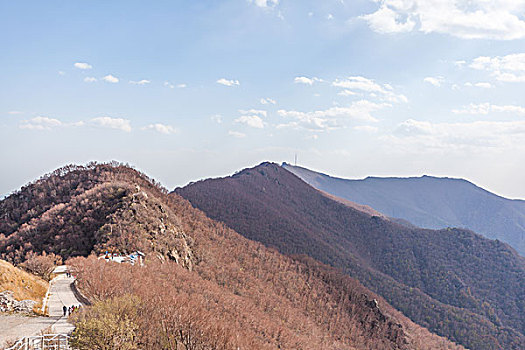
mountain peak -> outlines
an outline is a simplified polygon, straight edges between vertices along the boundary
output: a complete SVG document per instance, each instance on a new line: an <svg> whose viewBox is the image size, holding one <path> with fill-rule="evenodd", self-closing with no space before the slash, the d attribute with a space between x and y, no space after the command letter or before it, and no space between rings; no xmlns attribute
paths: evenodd
<svg viewBox="0 0 525 350"><path fill-rule="evenodd" d="M375 292L387 297L388 301L415 321L437 333L442 334L469 347L479 349L504 348L518 348L525 343L523 316L520 307L510 307L506 300L523 300L524 267L518 255L504 246L464 229L447 229L435 231L402 225L377 215L354 209L343 200L331 197L309 185L293 172L299 168L285 165L278 167L272 163L264 163L259 166L241 171L243 176L207 180L177 189L178 193L212 218L222 222L248 238L276 248L282 253L295 255L304 254L333 266L358 279ZM337 180L306 170L301 175L307 174L317 182Z"/></svg>

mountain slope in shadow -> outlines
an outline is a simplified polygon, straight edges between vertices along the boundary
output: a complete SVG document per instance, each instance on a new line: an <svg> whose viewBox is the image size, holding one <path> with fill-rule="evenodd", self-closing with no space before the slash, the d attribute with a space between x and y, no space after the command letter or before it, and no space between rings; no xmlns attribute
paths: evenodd
<svg viewBox="0 0 525 350"><path fill-rule="evenodd" d="M246 169L230 177L200 181L174 190L214 219L222 221L244 236L261 242L286 254L306 254L323 262L339 268L382 296L414 321L441 335L474 349L520 349L525 347L525 260L504 243L486 239L468 230L456 229L431 230L407 227L378 216L360 211L332 199L277 164L264 163L254 168Z"/></svg>
<svg viewBox="0 0 525 350"><path fill-rule="evenodd" d="M283 167L296 175L313 187L331 194L363 205L367 205L390 217L404 219L419 227L437 229L449 227L461 227L470 229L491 239L498 239L510 245L525 257L525 200L511 200L491 193L463 179L442 178L427 176L407 178L390 178L368 177L362 180L350 180L333 177L304 168L283 163Z"/></svg>

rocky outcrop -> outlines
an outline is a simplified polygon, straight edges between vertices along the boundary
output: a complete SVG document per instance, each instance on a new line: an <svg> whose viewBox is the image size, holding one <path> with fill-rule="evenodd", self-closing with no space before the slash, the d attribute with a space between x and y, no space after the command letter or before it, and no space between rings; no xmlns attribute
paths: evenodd
<svg viewBox="0 0 525 350"><path fill-rule="evenodd" d="M17 301L13 296L13 292L9 291L5 291L0 293L0 312L8 312L33 313L33 307L35 306L36 302L32 300L27 300Z"/></svg>

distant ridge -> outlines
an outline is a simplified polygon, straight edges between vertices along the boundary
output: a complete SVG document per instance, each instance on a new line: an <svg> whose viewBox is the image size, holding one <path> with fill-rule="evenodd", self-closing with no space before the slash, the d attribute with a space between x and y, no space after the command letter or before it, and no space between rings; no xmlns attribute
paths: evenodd
<svg viewBox="0 0 525 350"><path fill-rule="evenodd" d="M169 193L154 180L124 164L113 162L103 164L91 163L85 166L70 165L56 170L23 187L0 202L0 256L17 265L35 253L52 252L61 255L75 271L79 288L94 304L114 302L122 297L134 297L133 306L119 309L119 317L135 327L131 334L137 346L127 343L131 348L152 349L180 349L183 340L194 349L349 349L408 350L463 349L415 324L392 307L382 298L341 272L305 256L288 257L245 238L224 225L210 219L180 196ZM107 263L94 257L84 258L92 253L117 252L125 253L140 250L146 254L144 267ZM0 286L16 292L12 281L25 288L28 278L4 271L0 260ZM92 309L85 308L84 316L99 317ZM94 331L88 337L99 338L101 334Z"/></svg>
<svg viewBox="0 0 525 350"><path fill-rule="evenodd" d="M267 162L224 178L203 180L174 190L212 218L223 222L248 238L259 241L286 254L305 254L340 269L380 295L414 321L436 333L472 349L525 349L525 260L506 244L485 238L469 230L457 229L445 229L437 231L406 226L381 217L369 214L330 198L279 165Z"/></svg>
<svg viewBox="0 0 525 350"><path fill-rule="evenodd" d="M508 199L497 195L475 185L465 179L445 178L428 176L403 178L397 177L370 177L360 180L351 180L333 177L301 167L283 163L282 167L293 173L307 183L320 190L344 199L368 206L390 217L404 219L419 227L437 229L449 227L460 227L470 229L491 239L498 239L510 245L525 257L525 201Z"/></svg>

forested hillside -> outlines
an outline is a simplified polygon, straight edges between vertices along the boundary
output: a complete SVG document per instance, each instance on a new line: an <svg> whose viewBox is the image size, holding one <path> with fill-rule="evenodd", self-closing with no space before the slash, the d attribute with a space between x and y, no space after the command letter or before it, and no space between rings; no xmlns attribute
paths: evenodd
<svg viewBox="0 0 525 350"><path fill-rule="evenodd" d="M298 176L313 187L339 197L365 205L369 206L390 217L404 219L419 227L437 229L449 227L461 227L470 229L492 239L498 239L509 244L525 257L525 200L512 200L495 195L463 179L441 178L426 176L415 178L385 178L371 177L361 180L351 180L336 178L304 168L290 165L285 163L283 167Z"/></svg>
<svg viewBox="0 0 525 350"><path fill-rule="evenodd" d="M458 229L430 230L406 227L375 215L367 214L332 199L310 186L294 175L276 164L264 163L257 167L246 169L228 178L200 181L175 191L212 218L223 222L248 238L257 240L286 254L304 254L341 269L387 299L393 305L419 324L473 349L524 349L525 343L525 261L504 243L488 240L470 231Z"/></svg>
<svg viewBox="0 0 525 350"><path fill-rule="evenodd" d="M86 256L93 251L100 253L107 250L118 252L131 252L138 249L147 252L156 252L175 259L182 259L186 264L191 264L191 243L181 230L179 222L167 219L174 215L161 197L166 191L152 180L130 168L119 164L93 164L85 166L67 166L47 175L0 201L0 217L5 218L0 223L0 255L3 259L16 263L24 261L31 252L42 252L55 253L65 258L73 256Z"/></svg>
<svg viewBox="0 0 525 350"><path fill-rule="evenodd" d="M2 218L0 254L5 258L18 263L31 256L45 252L58 254L68 261L78 278L79 287L95 304L77 316L77 331L72 339L83 349L92 349L103 343L111 349L117 342L126 341L130 349L165 349L180 345L195 349L455 349L461 348L415 324L357 281L306 256L287 257L258 243L249 240L222 224L212 220L177 194L168 196L166 191L142 174L124 165L115 163L64 167L30 184L0 202L0 213ZM86 256L92 252L110 251L129 252L138 248L146 253L145 267L112 264Z"/></svg>

